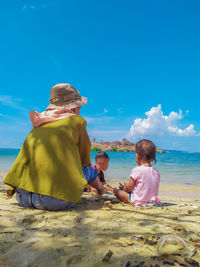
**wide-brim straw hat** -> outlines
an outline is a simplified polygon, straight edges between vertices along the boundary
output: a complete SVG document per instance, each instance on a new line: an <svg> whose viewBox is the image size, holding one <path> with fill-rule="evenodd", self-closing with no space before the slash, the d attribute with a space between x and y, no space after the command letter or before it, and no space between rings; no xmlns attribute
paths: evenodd
<svg viewBox="0 0 200 267"><path fill-rule="evenodd" d="M71 85L67 83L61 83L57 84L51 88L50 96L51 98L49 99L50 103L50 104L47 109L53 109L61 107L69 109L74 109L72 108L80 107L87 104L87 98L85 97L80 96L80 93Z"/></svg>

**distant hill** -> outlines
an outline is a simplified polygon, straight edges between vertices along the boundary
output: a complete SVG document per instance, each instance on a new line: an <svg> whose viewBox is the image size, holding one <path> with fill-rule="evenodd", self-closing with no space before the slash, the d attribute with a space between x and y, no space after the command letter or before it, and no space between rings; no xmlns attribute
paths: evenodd
<svg viewBox="0 0 200 267"><path fill-rule="evenodd" d="M131 142L124 138L120 143L120 141L106 142L92 142L92 151L116 151L131 152L135 152L135 144ZM161 149L157 149L156 151L160 153L165 153L165 151Z"/></svg>

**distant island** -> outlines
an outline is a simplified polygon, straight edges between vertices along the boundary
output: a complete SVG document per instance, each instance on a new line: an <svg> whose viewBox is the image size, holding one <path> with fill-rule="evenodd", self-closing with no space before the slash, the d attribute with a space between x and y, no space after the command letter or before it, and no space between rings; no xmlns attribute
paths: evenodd
<svg viewBox="0 0 200 267"><path fill-rule="evenodd" d="M119 141L107 142L101 141L103 142L96 142L96 140L93 140L92 145L92 151L113 151L130 152L135 152L135 144L132 142L131 142L124 138L121 142ZM161 153L165 153L165 150L160 149L156 149L157 152Z"/></svg>

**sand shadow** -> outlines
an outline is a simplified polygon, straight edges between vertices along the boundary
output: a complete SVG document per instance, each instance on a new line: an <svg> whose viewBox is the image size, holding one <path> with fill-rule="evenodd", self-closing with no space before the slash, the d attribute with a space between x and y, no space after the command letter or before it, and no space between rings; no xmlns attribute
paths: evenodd
<svg viewBox="0 0 200 267"><path fill-rule="evenodd" d="M172 206L176 206L178 204L174 203L162 202L162 203L161 207Z"/></svg>

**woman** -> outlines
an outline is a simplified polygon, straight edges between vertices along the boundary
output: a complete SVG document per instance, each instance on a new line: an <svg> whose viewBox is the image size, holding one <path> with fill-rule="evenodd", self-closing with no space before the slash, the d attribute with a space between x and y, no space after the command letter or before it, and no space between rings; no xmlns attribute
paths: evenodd
<svg viewBox="0 0 200 267"><path fill-rule="evenodd" d="M39 209L56 210L63 210L71 207L80 200L84 187L88 183L97 189L97 194L102 195L106 191L99 180L97 171L92 168L90 158L91 145L86 128L86 122L79 114L81 106L87 105L87 98L81 97L79 92L69 84L60 83L51 88L50 97L50 104L44 112L40 113L33 111L30 112L30 118L34 128L28 135L24 143L16 160L4 181L7 184L12 186L16 191L16 198L20 205Z"/></svg>

